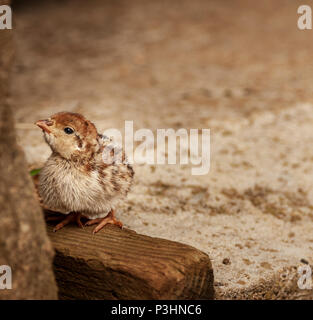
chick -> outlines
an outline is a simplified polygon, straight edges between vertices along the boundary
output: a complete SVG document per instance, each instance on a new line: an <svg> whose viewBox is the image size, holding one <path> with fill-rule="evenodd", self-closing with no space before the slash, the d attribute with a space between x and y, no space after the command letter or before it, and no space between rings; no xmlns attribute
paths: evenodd
<svg viewBox="0 0 313 320"><path fill-rule="evenodd" d="M35 124L43 130L45 140L50 147L52 152L41 171L39 177L38 191L45 208L62 213L67 216L54 228L55 232L74 220L80 227L84 226L81 221L82 216L89 219L85 225L98 224L93 232L95 233L102 229L106 224L115 224L122 228L122 223L115 218L115 208L118 201L124 199L129 191L133 180L134 172L123 151L119 148L114 147L110 139L99 134L94 124L78 113L60 112L45 120L38 120Z"/></svg>

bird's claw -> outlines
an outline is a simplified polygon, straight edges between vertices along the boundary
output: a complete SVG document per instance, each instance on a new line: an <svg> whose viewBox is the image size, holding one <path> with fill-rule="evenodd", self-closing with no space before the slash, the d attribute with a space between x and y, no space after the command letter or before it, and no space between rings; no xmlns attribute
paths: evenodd
<svg viewBox="0 0 313 320"><path fill-rule="evenodd" d="M74 212L67 215L66 218L62 220L59 224L57 224L53 230L53 232L55 232L59 230L71 222L77 222L75 223L79 226L77 227L83 228L84 226L80 219L81 219L82 215L83 214Z"/></svg>
<svg viewBox="0 0 313 320"><path fill-rule="evenodd" d="M102 218L92 219L90 220L85 223L85 226L89 226L95 224L99 224L94 228L93 233L94 234L100 231L104 226L108 224L112 224L116 225L120 228L123 228L123 226L122 222L121 222L115 218L115 211L113 210L111 210L106 217Z"/></svg>

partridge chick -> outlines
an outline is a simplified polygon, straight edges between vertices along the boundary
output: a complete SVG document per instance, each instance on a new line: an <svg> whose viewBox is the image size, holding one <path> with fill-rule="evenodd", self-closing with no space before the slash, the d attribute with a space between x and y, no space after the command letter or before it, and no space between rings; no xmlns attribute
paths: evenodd
<svg viewBox="0 0 313 320"><path fill-rule="evenodd" d="M40 172L38 190L43 202L44 207L52 211L59 212L67 216L54 228L55 232L73 220L82 228L81 216L89 219L85 225L98 224L93 232L95 233L102 229L108 223L117 225L121 227L122 223L115 218L115 207L117 202L125 198L132 184L134 173L133 169L127 162L124 152L120 149L112 147L112 141L108 138L99 134L94 124L78 113L62 112L56 114L45 120L38 120L35 124L43 130L44 139L53 151Z"/></svg>

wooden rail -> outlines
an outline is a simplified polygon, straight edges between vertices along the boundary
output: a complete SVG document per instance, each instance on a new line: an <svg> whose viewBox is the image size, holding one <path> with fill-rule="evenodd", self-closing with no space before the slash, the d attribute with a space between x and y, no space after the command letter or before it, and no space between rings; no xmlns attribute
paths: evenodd
<svg viewBox="0 0 313 320"><path fill-rule="evenodd" d="M54 234L52 225L47 225L48 233L56 252L54 263L55 274L59 289L59 299L210 299L214 298L213 279L213 271L209 257L204 253L190 246L172 241L140 235L133 231L109 225L95 235L92 234L92 226L81 229L74 225L69 225Z"/></svg>

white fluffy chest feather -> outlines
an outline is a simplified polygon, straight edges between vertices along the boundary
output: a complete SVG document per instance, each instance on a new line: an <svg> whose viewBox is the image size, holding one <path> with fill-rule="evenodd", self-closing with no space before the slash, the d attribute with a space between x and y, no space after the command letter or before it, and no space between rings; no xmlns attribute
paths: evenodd
<svg viewBox="0 0 313 320"><path fill-rule="evenodd" d="M66 194L79 197L83 197L84 199L89 196L99 193L104 193L99 182L99 176L97 171L92 171L87 175L76 169L72 169L68 170L63 170L58 174L57 172L58 178L57 184L60 190Z"/></svg>
<svg viewBox="0 0 313 320"><path fill-rule="evenodd" d="M106 181L101 181L99 175L98 171L91 171L87 173L77 168L66 162L60 162L50 158L40 174L40 183L39 190L45 204L52 210L61 212L66 214L73 211L77 212L81 212L88 217L92 218L105 216L112 206L114 197L104 190L103 185Z"/></svg>

